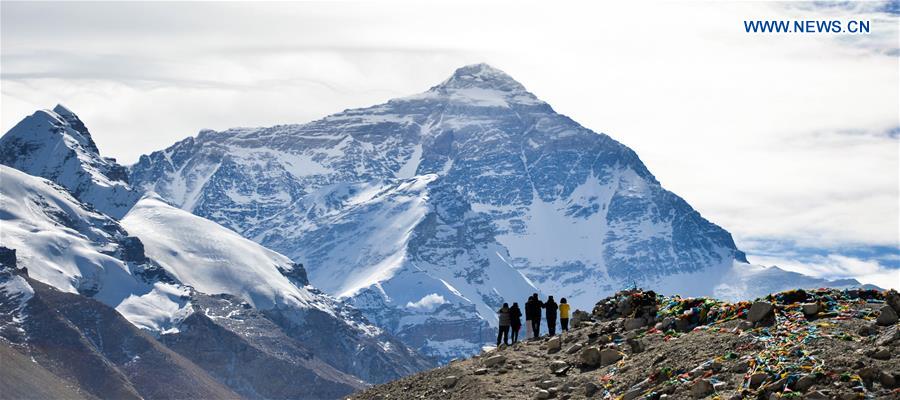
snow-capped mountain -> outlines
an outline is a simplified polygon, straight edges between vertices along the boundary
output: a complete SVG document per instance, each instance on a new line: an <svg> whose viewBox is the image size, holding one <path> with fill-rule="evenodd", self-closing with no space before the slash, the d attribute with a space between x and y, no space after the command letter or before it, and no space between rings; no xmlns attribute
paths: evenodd
<svg viewBox="0 0 900 400"><path fill-rule="evenodd" d="M263 324L274 330L283 332L284 336L333 366L366 382L385 382L432 365L403 344L366 320L358 311L309 285L304 268L282 255L261 246L215 223L169 205L151 194L140 200L122 220L123 227L143 240L146 254L179 282L199 292L218 296L215 302L204 296L197 296L194 310L203 309L206 315L214 319L235 319L239 321L222 322L240 332L265 330L258 327ZM254 317L240 316L240 308L254 309ZM255 325L245 323L254 318L258 321Z"/></svg>
<svg viewBox="0 0 900 400"><path fill-rule="evenodd" d="M384 382L434 365L428 360L364 318L359 311L309 285L303 266L215 223L169 205L151 193L137 200L139 192L128 185L126 176L114 182L108 179L109 171L126 171L113 160L102 158L77 116L60 105L53 111L39 111L16 126L0 139L0 152L9 163L52 178L53 182L4 165L0 166L0 223L0 263L18 265L32 279L58 291L84 296L114 310L135 326L195 363L242 396L253 398L338 398L371 383ZM0 298L2 310L10 309L11 320L22 320L19 296ZM0 339L11 340L17 329L0 329ZM226 367L240 364L257 365L254 369ZM121 221L103 212L119 214ZM26 339L36 333L24 331Z"/></svg>
<svg viewBox="0 0 900 400"><path fill-rule="evenodd" d="M128 185L127 170L113 159L101 157L89 131L79 117L62 105L58 105L52 110L40 110L21 121L0 139L0 164L7 165L29 174L46 178L66 188L78 199L114 218L121 218L141 195Z"/></svg>
<svg viewBox="0 0 900 400"><path fill-rule="evenodd" d="M433 365L400 342L368 322L358 311L308 285L303 267L214 223L172 207L151 196L141 199L120 223L82 204L58 184L0 165L2 211L2 251L14 252L11 258L29 277L61 292L84 295L116 311L136 327L148 332L183 356L197 363L241 395L253 398L291 397L338 398L365 386L366 382L384 382ZM10 321L27 321L21 314L30 297L29 288L18 281L4 292L21 294L0 299L0 308L9 308ZM0 330L0 339L32 338L37 332L4 325ZM217 370L218 366L251 361L261 365L253 370L233 369ZM267 369L275 364L292 373L280 376ZM133 236L123 227L136 227ZM216 357L220 362L205 364Z"/></svg>
<svg viewBox="0 0 900 400"><path fill-rule="evenodd" d="M794 276L775 269L763 274L748 263L728 232L705 219L681 198L663 188L631 149L558 113L502 71L481 63L460 68L447 80L425 92L367 108L348 110L307 124L201 132L166 149L143 156L129 171L134 186L158 193L164 200L229 228L308 267L309 282L332 294L349 300L378 325L425 352L445 359L474 352L490 339L482 330L497 321L493 311L503 302L523 301L533 291L567 298L576 307L590 310L593 300L633 284L684 295L715 295L728 298L751 297L798 285Z"/></svg>
<svg viewBox="0 0 900 400"><path fill-rule="evenodd" d="M172 280L167 273L145 256L140 240L126 232L117 221L81 203L63 188L47 180L29 175L0 164L0 201L2 205L2 247L15 250L17 264L27 269L30 277L64 292L81 294L95 299L115 309L138 327L152 332L163 333L174 329L187 311L188 289Z"/></svg>

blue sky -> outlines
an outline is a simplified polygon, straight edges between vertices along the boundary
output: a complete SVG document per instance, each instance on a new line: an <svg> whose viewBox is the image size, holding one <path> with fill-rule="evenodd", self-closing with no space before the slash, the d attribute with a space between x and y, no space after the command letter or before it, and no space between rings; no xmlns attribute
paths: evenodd
<svg viewBox="0 0 900 400"><path fill-rule="evenodd" d="M287 3L0 3L0 63L0 122L4 131L31 112L61 102L81 115L92 130L103 153L126 163L206 128L217 129L305 122L348 108L367 106L428 89L462 65L485 61L504 70L560 112L635 149L664 186L683 197L704 216L729 230L752 261L827 277L851 276L884 286L900 287L900 72L897 3L664 2L651 5L567 3L550 7L541 2L339 2ZM871 21L871 35L797 34L746 34L742 25L746 19L859 19Z"/></svg>

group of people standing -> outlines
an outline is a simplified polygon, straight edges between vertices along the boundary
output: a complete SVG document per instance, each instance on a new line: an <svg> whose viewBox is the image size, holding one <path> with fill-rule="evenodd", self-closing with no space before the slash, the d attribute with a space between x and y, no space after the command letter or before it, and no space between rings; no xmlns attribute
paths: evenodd
<svg viewBox="0 0 900 400"><path fill-rule="evenodd" d="M557 315L558 315L562 331L568 331L568 327L570 308L565 298L561 299L559 305L555 302L553 296L548 296L546 303L541 300L536 292L525 302L526 338L536 338L540 336L541 317L542 309L546 310L545 314L548 328L549 336L554 336L556 332ZM522 326L521 318L523 315L518 303L514 303L511 307L505 302L498 311L499 327L497 341L498 346L502 343L509 346L510 335L513 344L518 342L519 332Z"/></svg>

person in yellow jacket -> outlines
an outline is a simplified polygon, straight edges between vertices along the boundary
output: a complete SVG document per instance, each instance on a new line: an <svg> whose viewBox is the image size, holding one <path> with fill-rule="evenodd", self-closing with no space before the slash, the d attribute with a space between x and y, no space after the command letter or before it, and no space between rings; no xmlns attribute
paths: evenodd
<svg viewBox="0 0 900 400"><path fill-rule="evenodd" d="M566 298L561 298L559 308L560 316L560 320L561 328L563 332L568 332L568 327L570 311L570 306L567 302Z"/></svg>

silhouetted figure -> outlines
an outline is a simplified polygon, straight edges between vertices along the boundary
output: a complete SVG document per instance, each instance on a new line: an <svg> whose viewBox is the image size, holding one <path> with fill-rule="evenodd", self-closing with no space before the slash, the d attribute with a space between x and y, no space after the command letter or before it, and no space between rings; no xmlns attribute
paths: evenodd
<svg viewBox="0 0 900 400"><path fill-rule="evenodd" d="M499 327L497 341L497 346L499 346L502 338L502 342L506 345L509 345L508 338L509 340L510 321L510 309L507 303L504 303L501 308L497 312L499 320Z"/></svg>
<svg viewBox="0 0 900 400"><path fill-rule="evenodd" d="M519 330L521 329L522 324L521 320L522 314L517 302L516 304L515 301L510 309L511 335L511 341L513 344L517 343L519 334Z"/></svg>
<svg viewBox="0 0 900 400"><path fill-rule="evenodd" d="M533 330L533 326L532 322L534 318L534 311L532 301L535 296L530 296L525 303L525 318L526 334L525 338L528 339L534 337Z"/></svg>
<svg viewBox="0 0 900 400"><path fill-rule="evenodd" d="M542 305L546 310L546 318L548 326L549 336L554 336L556 329L556 323L558 306L555 302L552 296L548 296L548 301Z"/></svg>
<svg viewBox="0 0 900 400"><path fill-rule="evenodd" d="M562 298L559 305L560 319L561 330L564 332L568 331L569 318L570 312L570 307L568 303L566 298Z"/></svg>
<svg viewBox="0 0 900 400"><path fill-rule="evenodd" d="M529 301L531 305L532 315L531 323L532 325L533 337L536 338L540 337L540 327L541 315L543 306L543 302L540 301L537 293L534 293Z"/></svg>

